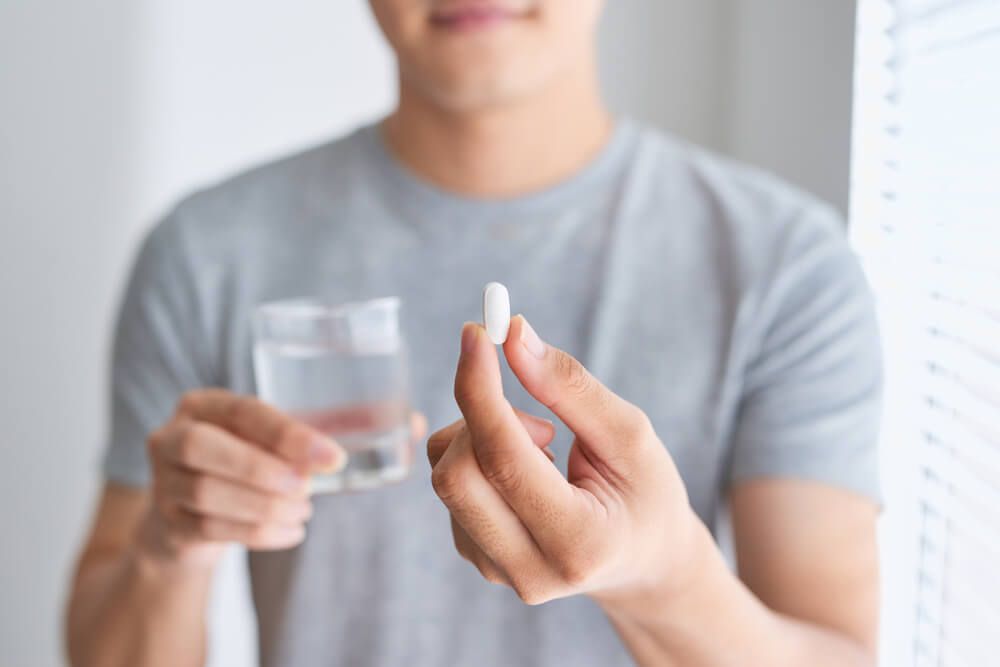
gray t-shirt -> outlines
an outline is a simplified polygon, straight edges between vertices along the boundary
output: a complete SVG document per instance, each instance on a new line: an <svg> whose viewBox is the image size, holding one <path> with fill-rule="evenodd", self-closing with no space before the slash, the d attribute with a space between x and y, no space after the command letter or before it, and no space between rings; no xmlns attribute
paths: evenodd
<svg viewBox="0 0 1000 667"><path fill-rule="evenodd" d="M712 527L719 500L733 480L772 476L817 480L878 499L875 444L881 371L877 332L870 295L835 212L765 174L737 165L624 119L603 152L572 178L547 190L514 199L486 201L452 195L423 182L392 160L374 126L300 154L257 168L188 198L149 234L138 256L122 307L114 349L112 430L105 465L107 479L136 486L149 483L144 438L169 416L179 395L190 388L213 385L253 393L250 316L255 303L308 295L337 302L392 294L403 298L403 324L411 352L414 403L436 429L460 417L451 393L462 321L479 319L482 285L494 279L509 286L514 312L524 312L541 336L577 356L605 384L646 411L684 478L693 508ZM632 664L608 620L586 596L528 608L509 590L486 583L454 550L446 511L431 489L429 467L419 451L409 480L374 492L316 497L306 542L290 551L249 555L264 666L606 666ZM543 415L505 368L505 387L512 404ZM552 448L564 467L569 439L564 428Z"/></svg>

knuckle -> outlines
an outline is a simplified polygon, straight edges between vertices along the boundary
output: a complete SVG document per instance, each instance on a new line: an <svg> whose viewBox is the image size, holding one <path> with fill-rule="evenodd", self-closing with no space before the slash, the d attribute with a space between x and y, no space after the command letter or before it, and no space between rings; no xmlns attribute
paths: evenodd
<svg viewBox="0 0 1000 667"><path fill-rule="evenodd" d="M493 584L502 585L505 583L505 579L494 569L486 569L480 571L484 579Z"/></svg>
<svg viewBox="0 0 1000 667"><path fill-rule="evenodd" d="M491 583L498 585L506 585L508 582L507 578L500 573L499 570L491 570L488 575L485 575L486 579Z"/></svg>
<svg viewBox="0 0 1000 667"><path fill-rule="evenodd" d="M555 362L557 371L560 377L563 377L567 389L572 393L578 395L587 393L591 389L593 380L591 376L579 362L566 352L560 351L556 356Z"/></svg>
<svg viewBox="0 0 1000 667"><path fill-rule="evenodd" d="M248 414L251 414L254 408L254 398L243 395L238 395L228 405L228 419L231 423L238 424L243 422Z"/></svg>
<svg viewBox="0 0 1000 667"><path fill-rule="evenodd" d="M475 384L464 380L461 378L456 378L453 391L454 397L459 406L467 405L475 402L479 393L479 391Z"/></svg>
<svg viewBox="0 0 1000 667"><path fill-rule="evenodd" d="M463 501L466 493L465 486L453 467L440 464L432 470L431 479L432 486L435 492L445 505L451 506L460 505Z"/></svg>
<svg viewBox="0 0 1000 667"><path fill-rule="evenodd" d="M471 563L475 564L475 561L472 556L473 555L467 540L460 537L457 533L453 533L453 542L457 553L465 560Z"/></svg>
<svg viewBox="0 0 1000 667"><path fill-rule="evenodd" d="M625 423L627 424L626 431L623 435L630 441L640 441L651 437L655 432L654 428L651 421L646 413L638 407L632 404L628 404Z"/></svg>
<svg viewBox="0 0 1000 667"><path fill-rule="evenodd" d="M268 478L268 470L261 460L251 456L246 456L241 458L241 462L237 468L241 477L246 481L254 485L262 485Z"/></svg>
<svg viewBox="0 0 1000 667"><path fill-rule="evenodd" d="M477 442L489 445L501 445L506 437L508 437L502 420L494 417L479 424L476 433L476 438ZM509 403L505 401L509 409L513 412L513 408ZM491 450L496 447L488 447Z"/></svg>
<svg viewBox="0 0 1000 667"><path fill-rule="evenodd" d="M197 390L191 390L182 394L177 403L176 410L177 414L190 414L196 410L202 400L203 391Z"/></svg>
<svg viewBox="0 0 1000 667"><path fill-rule="evenodd" d="M172 496L162 478L162 474L154 473L151 486L151 495L154 505L162 512L173 507L174 504Z"/></svg>
<svg viewBox="0 0 1000 667"><path fill-rule="evenodd" d="M190 485L188 492L189 500L195 507L204 508L211 504L212 489L210 480L202 475L194 478Z"/></svg>
<svg viewBox="0 0 1000 667"><path fill-rule="evenodd" d="M536 606L548 601L550 598L541 587L532 581L521 580L517 580L511 584L521 601L530 606Z"/></svg>
<svg viewBox="0 0 1000 667"><path fill-rule="evenodd" d="M595 574L605 559L605 549L599 544L595 544L593 540L577 539L572 541L575 546L563 549L551 555L551 565L557 577L571 589L576 590L583 588L594 579Z"/></svg>
<svg viewBox="0 0 1000 667"><path fill-rule="evenodd" d="M149 434L146 441L146 448L150 458L155 457L158 453L164 442L165 436L165 427L160 427Z"/></svg>
<svg viewBox="0 0 1000 667"><path fill-rule="evenodd" d="M193 463L197 455L198 442L191 437L189 433L185 433L177 443L176 454L178 461L183 464L189 465Z"/></svg>
<svg viewBox="0 0 1000 667"><path fill-rule="evenodd" d="M211 540L217 537L218 533L218 527L216 522L211 517L200 515L195 518L194 523L196 532L200 537Z"/></svg>
<svg viewBox="0 0 1000 667"><path fill-rule="evenodd" d="M483 558L475 560L474 564L482 577L489 582L495 584L500 584L504 583L505 579L500 573L496 565Z"/></svg>
<svg viewBox="0 0 1000 667"><path fill-rule="evenodd" d="M190 465L196 462L202 443L203 439L206 435L207 427L201 423L193 422L188 425L181 434L177 447L177 454L179 459L182 463Z"/></svg>
<svg viewBox="0 0 1000 667"><path fill-rule="evenodd" d="M572 588L576 588L584 586L590 579L592 572L589 564L574 557L568 557L557 560L554 565L559 578L566 584Z"/></svg>
<svg viewBox="0 0 1000 667"><path fill-rule="evenodd" d="M483 475L490 484L497 488L502 488L513 494L517 494L523 486L523 475L509 458L504 456L495 455L490 457L488 464L484 466Z"/></svg>
<svg viewBox="0 0 1000 667"><path fill-rule="evenodd" d="M164 496L154 497L153 504L159 519L163 521L165 526L169 529L183 531L186 526L181 514L180 509L177 504Z"/></svg>

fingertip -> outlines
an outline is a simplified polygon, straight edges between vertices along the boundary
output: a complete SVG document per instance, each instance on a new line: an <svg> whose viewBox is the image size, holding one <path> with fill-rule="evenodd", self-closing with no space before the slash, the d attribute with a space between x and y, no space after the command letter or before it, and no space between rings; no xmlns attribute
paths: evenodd
<svg viewBox="0 0 1000 667"><path fill-rule="evenodd" d="M521 334L525 319L523 315L517 313L511 320L507 338L502 347L504 356L507 360L508 364L515 373L520 365L521 356L524 352L523 347L520 343Z"/></svg>
<svg viewBox="0 0 1000 667"><path fill-rule="evenodd" d="M555 435L555 425L551 420L536 416L515 408L515 411L532 440L540 446L544 446L551 442Z"/></svg>
<svg viewBox="0 0 1000 667"><path fill-rule="evenodd" d="M492 400L502 395L502 383L500 373L499 359L486 333L484 328L479 323L467 322L462 328L462 350L456 371L454 387L456 399L461 410L474 403L479 403L485 400Z"/></svg>
<svg viewBox="0 0 1000 667"><path fill-rule="evenodd" d="M276 491L294 497L308 498L311 491L311 479L306 473L292 469L280 481L277 485Z"/></svg>
<svg viewBox="0 0 1000 667"><path fill-rule="evenodd" d="M280 551L294 548L301 544L306 538L306 528L303 522L293 524L268 524L259 526L253 529L252 535L244 542L251 551Z"/></svg>
<svg viewBox="0 0 1000 667"><path fill-rule="evenodd" d="M502 348L509 367L523 387L535 398L539 398L536 394L543 373L544 365L529 349L525 342L530 326L523 314L517 314L511 321L509 336ZM533 337L537 340L537 334Z"/></svg>
<svg viewBox="0 0 1000 667"><path fill-rule="evenodd" d="M322 472L335 472L343 468L346 463L346 453L335 440L325 435L315 432L309 444L309 462L311 467Z"/></svg>
<svg viewBox="0 0 1000 667"><path fill-rule="evenodd" d="M420 412L412 412L410 419L411 436L413 440L421 440L426 436L428 429L428 422L426 417Z"/></svg>
<svg viewBox="0 0 1000 667"><path fill-rule="evenodd" d="M478 342L480 332L484 331L481 325L474 322L468 321L463 324L461 332L461 351L463 356L467 355L473 352Z"/></svg>
<svg viewBox="0 0 1000 667"><path fill-rule="evenodd" d="M507 338L503 345L505 353L516 349L519 345L522 329L527 320L523 314L518 313L511 318Z"/></svg>
<svg viewBox="0 0 1000 667"><path fill-rule="evenodd" d="M555 425L552 421L548 420L543 420L544 428L547 434L548 439L550 440L555 437L556 429Z"/></svg>
<svg viewBox="0 0 1000 667"><path fill-rule="evenodd" d="M307 532L305 524L296 524L282 531L279 537L280 544L279 549L286 549L293 548L301 544L305 540Z"/></svg>
<svg viewBox="0 0 1000 667"><path fill-rule="evenodd" d="M350 458L346 450L341 445L336 445L336 449L337 455L331 471L335 473L343 470L347 465Z"/></svg>
<svg viewBox="0 0 1000 667"><path fill-rule="evenodd" d="M523 314L517 314L511 321L510 331L504 347L504 352L509 362L524 370L534 367L545 358L548 347L539 336Z"/></svg>

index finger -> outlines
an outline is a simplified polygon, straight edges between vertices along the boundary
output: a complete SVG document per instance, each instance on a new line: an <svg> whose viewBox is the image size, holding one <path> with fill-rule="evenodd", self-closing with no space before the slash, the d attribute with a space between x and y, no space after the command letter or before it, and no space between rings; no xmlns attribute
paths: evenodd
<svg viewBox="0 0 1000 667"><path fill-rule="evenodd" d="M219 389L202 389L185 394L178 407L178 413L189 418L214 424L253 444L257 445L273 453L302 470L315 469L334 469L340 467L346 458L345 453L333 440L302 422L253 396L241 395Z"/></svg>
<svg viewBox="0 0 1000 667"><path fill-rule="evenodd" d="M297 474L287 462L264 450L253 446L219 426L206 422L196 422L185 419L172 421L150 436L150 443L157 453L153 458L154 468L162 462L188 470L219 477L263 491L285 494L304 492L307 488L307 478Z"/></svg>
<svg viewBox="0 0 1000 667"><path fill-rule="evenodd" d="M554 531L558 531L570 521L574 497L569 483L533 441L512 407L504 397L497 352L480 325L469 323L462 330L462 349L455 380L455 396L466 422L475 456L484 476L495 487L533 535L541 542Z"/></svg>

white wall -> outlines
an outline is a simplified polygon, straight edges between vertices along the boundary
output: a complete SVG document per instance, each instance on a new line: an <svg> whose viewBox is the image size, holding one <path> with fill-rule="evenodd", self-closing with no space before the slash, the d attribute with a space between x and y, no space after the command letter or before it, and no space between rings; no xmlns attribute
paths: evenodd
<svg viewBox="0 0 1000 667"><path fill-rule="evenodd" d="M13 667L57 665L57 627L69 560L95 488L94 456L103 416L103 364L108 315L130 229L143 207L134 195L142 156L131 149L139 129L135 106L135 3L109 2L100 14L74 3L22 2L0 2L0 337L0 526L4 532L0 544L0 662Z"/></svg>
<svg viewBox="0 0 1000 667"><path fill-rule="evenodd" d="M376 34L362 0L300 0L288 3L175 0L91 3L0 0L0 351L0 524L5 532L0 553L0 662L11 667L53 667L60 664L59 621L69 567L92 507L106 406L104 388L111 320L124 271L139 234L180 194L246 164L340 131L388 107L393 99L391 58ZM822 193L837 196L847 179L835 149L848 143L840 107L849 108L840 77L846 69L844 42L851 34L843 19L827 24L831 3L777 2L786 12L719 0L613 0L602 27L602 70L612 105L718 149L727 149L775 168ZM252 629L238 557L229 562L215 609L214 665L245 665L253 658ZM811 126L817 136L802 142L792 100L799 85L831 97ZM805 44L831 49L814 73L804 64L777 78L769 73ZM775 119L766 109L782 111L777 127L760 128Z"/></svg>
<svg viewBox="0 0 1000 667"><path fill-rule="evenodd" d="M849 0L734 0L731 13L732 41L727 79L726 149L735 157L764 167L831 202L846 214L849 184L854 35L856 2Z"/></svg>
<svg viewBox="0 0 1000 667"><path fill-rule="evenodd" d="M600 31L602 83L610 104L615 110L669 129L686 138L717 150L725 149L726 127L725 99L730 55L730 28L731 0L608 0Z"/></svg>
<svg viewBox="0 0 1000 667"><path fill-rule="evenodd" d="M391 104L393 95L391 58L377 37L364 3L311 0L288 3L172 0L98 3L0 2L0 322L0 427L0 524L5 532L0 551L0 664L12 667L47 667L60 664L59 621L71 562L92 507L106 406L104 386L111 322L123 275L140 233L181 193L248 163L340 131ZM244 590L236 585L241 564L233 558L224 580L215 622L224 635L215 664L247 664L254 648Z"/></svg>

